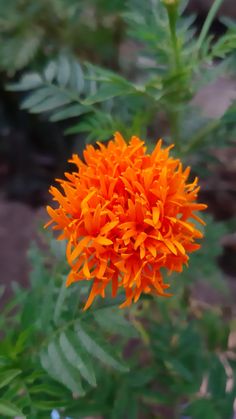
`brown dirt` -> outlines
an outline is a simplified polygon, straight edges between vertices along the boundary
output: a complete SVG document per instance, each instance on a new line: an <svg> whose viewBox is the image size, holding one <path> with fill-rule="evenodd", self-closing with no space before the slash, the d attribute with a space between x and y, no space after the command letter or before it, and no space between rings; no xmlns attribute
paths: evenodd
<svg viewBox="0 0 236 419"><path fill-rule="evenodd" d="M36 231L41 219L45 218L45 209L34 211L29 207L21 203L15 202L8 202L0 199L0 285L6 285L6 290L2 299L2 303L9 298L11 291L11 281L15 281L25 286L27 285L29 268L27 257L27 253L29 246L31 240L37 236Z"/></svg>

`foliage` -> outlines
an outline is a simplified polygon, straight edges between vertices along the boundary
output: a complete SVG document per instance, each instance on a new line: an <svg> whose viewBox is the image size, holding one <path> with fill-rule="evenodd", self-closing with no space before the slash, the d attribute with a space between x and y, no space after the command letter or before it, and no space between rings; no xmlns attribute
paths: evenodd
<svg viewBox="0 0 236 419"><path fill-rule="evenodd" d="M228 340L235 327L235 321L229 307L226 311L220 304L212 305L210 301L199 301L195 291L205 283L210 287L208 293L217 288L223 293L227 292L216 262L221 250L219 241L226 227L208 217L205 244L199 252L191 257L190 266L174 282L175 296L168 300L146 298L125 312L118 309L121 295L115 300L98 301L87 313L82 311L89 284L85 281L81 287L74 285L67 289L64 284L67 273L63 245L50 238L46 240L50 250L44 252L33 246L30 251L32 270L29 291L14 285L15 297L4 307L0 326L3 336L0 346L0 417L24 416L31 418L47 418L55 407L64 418L69 415L73 418L101 415L109 419L147 417L180 417L223 419L232 418L235 395L235 350L228 351ZM118 10L126 23L128 35L138 43L138 56L133 66L132 78L75 58L75 51L63 32L67 24L72 32L78 29L81 3L67 0L52 0L31 5L28 1L18 2L8 1L5 11L10 20L0 20L1 37L17 34L23 18L24 35L14 36L0 48L2 66L13 71L26 65L46 41L48 32L38 25L40 13L59 22L68 21L64 27L50 22L49 27L64 34L55 36L54 52L45 63L45 68L24 73L18 82L8 85L9 90L23 92L22 108L34 114L45 113L52 123L70 122L66 134L85 134L87 142L108 140L116 129L127 137L133 134L150 138L156 135L163 120L162 132L167 141L175 143L176 154L191 163L195 172L201 171L213 147L225 145L232 140L235 133L235 103L230 106L222 117L216 120L208 118L193 106L192 99L198 90L235 65L233 54L236 44L235 22L225 19L226 31L217 41L209 33L210 26L221 1L215 0L199 35L196 35L194 17L183 14L187 1L129 0L124 8L123 1L111 2L108 9L106 1L99 0L95 2L100 12L106 8L108 14ZM26 57L20 52L29 30L41 35L37 42L32 38ZM13 55L9 50L18 52L16 63L8 61ZM71 3L66 9L69 17L64 15L64 5ZM19 3L23 4L22 14L18 14ZM47 12L53 4L55 14ZM31 24L26 26L26 17ZM15 15L8 8L14 9Z"/></svg>
<svg viewBox="0 0 236 419"><path fill-rule="evenodd" d="M111 71L87 63L82 64L62 54L57 61L49 62L43 73L33 73L24 75L18 83L9 86L10 90L33 90L22 103L22 108L34 113L48 112L51 122L77 117L77 123L65 132L70 133L87 133L87 141L93 141L98 138L108 139L117 128L127 135L131 133L145 136L147 127L156 130L152 122L165 118L169 129L165 136L170 142L174 142L178 152L186 155L190 153L208 149L217 143L221 145L227 135L228 142L232 139L235 131L235 104L217 121L205 117L200 110L193 107L192 100L199 88L213 80L228 69L231 61L230 54L236 47L235 26L228 24L228 30L218 41L213 42L204 24L199 37L195 36L194 17L183 17L184 3L177 9L166 7L158 0L143 3L138 0L131 0L128 4L128 9L123 15L127 22L129 35L141 42L140 61L144 55L147 63L144 68L136 67L136 79L131 81ZM213 60L220 57L224 60L213 65Z"/></svg>
<svg viewBox="0 0 236 419"><path fill-rule="evenodd" d="M235 366L227 351L228 336L233 327L233 322L227 323L221 310L212 308L187 296L183 278L183 285L178 284L176 297L166 300L146 298L138 305L126 311L117 309L117 305L122 299L122 294L115 300L98 301L93 308L86 312L81 311L89 288L86 282L78 289L76 285L66 289L64 284L67 271L64 255L64 242L59 242L44 235L50 247L46 253L33 244L29 253L32 266L29 290L24 290L14 283L15 297L4 308L1 327L5 336L0 345L0 391L1 397L0 410L2 417L23 416L33 418L49 417L50 411L54 408L61 412L61 416L84 417L91 414L112 418L132 417L136 417L141 410L147 417L156 417L155 412L161 414L172 406L177 409L175 413L184 414L186 408L196 419L200 416L203 406L212 418L216 411L219 418L232 418L233 399L236 397L235 386L226 392L226 384L229 379L225 365L226 361L233 370ZM215 239L215 251L208 245L198 253L198 265L212 266L219 249L219 239L221 235L221 228L213 230L213 223L209 218L207 227L210 232L207 240ZM197 395L203 380L208 375L208 391L204 396ZM186 276L190 289L199 278L191 272L191 282Z"/></svg>
<svg viewBox="0 0 236 419"><path fill-rule="evenodd" d="M10 0L6 2L3 0L0 1L0 37L1 41L0 54L0 68L5 71L10 75L32 64L41 66L39 64L63 49L68 50L83 56L92 56L96 59L105 61L114 60L117 40L119 41L119 12L124 2L123 0L115 1L113 6L107 6L105 1L97 0L94 1L90 0L85 3L74 0L38 0L32 3L30 0ZM106 48L101 47L106 39ZM97 40L95 47L94 46L94 40Z"/></svg>

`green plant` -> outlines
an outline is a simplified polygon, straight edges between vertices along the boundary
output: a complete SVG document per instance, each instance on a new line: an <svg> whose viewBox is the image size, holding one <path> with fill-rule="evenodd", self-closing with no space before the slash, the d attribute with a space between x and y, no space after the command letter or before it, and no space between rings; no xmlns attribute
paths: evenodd
<svg viewBox="0 0 236 419"><path fill-rule="evenodd" d="M1 360L0 375L1 395L0 410L2 417L24 416L32 418L47 418L53 408L57 408L63 417L69 415L82 418L90 414L99 415L109 418L136 417L140 410L147 418L163 415L166 408L174 418L188 410L196 418L201 417L202 408L210 417L231 418L235 393L234 385L226 389L226 382L230 381L229 368L234 371L235 363L227 351L227 342L230 331L234 329L234 320L226 321L223 311L196 300L189 290L198 278L198 273L190 268L191 281L187 269L176 287L177 296L169 300L146 298L138 305L125 310L118 310L117 305L122 299L122 295L115 300L107 298L105 302L99 301L86 313L81 310L88 291L88 285L85 281L78 291L77 285L66 288L64 284L68 271L64 256L64 242L58 242L46 236L50 249L45 254L34 244L29 253L32 266L30 288L25 290L14 284L15 298L6 305L2 315L1 328L5 335L0 345ZM220 248L217 244L222 233L220 225L212 224L212 220L207 219L207 240L215 234L215 250L206 245L198 254L198 266L213 267ZM208 377L207 393L201 397L197 395L203 382Z"/></svg>
<svg viewBox="0 0 236 419"><path fill-rule="evenodd" d="M203 281L227 294L216 260L221 251L220 240L226 227L207 216L206 240L201 250L191 258L190 266L173 285L176 297L166 300L145 296L139 303L124 311L119 310L120 296L115 299L98 300L88 312L81 311L89 288L87 280L79 288L75 284L66 290L64 282L69 270L65 264L64 247L50 237L46 239L50 250L43 252L34 246L30 252L32 268L30 290L24 290L14 285L15 297L6 305L2 314L1 327L4 337L0 344L0 414L4 417L25 416L31 418L48 418L51 410L55 407L63 417L83 418L90 414L99 415L109 419L146 417L150 418L181 417L187 415L194 419L205 417L209 419L232 419L235 394L235 350L228 350L228 338L235 329L235 319L230 307L226 310L220 305L212 305L207 301L199 301L194 290L196 283L200 288ZM130 0L123 16L127 23L128 33L141 43L140 56L145 57L142 68L137 64L135 76L131 81L112 71L75 59L71 54L62 54L47 64L43 72L24 74L18 83L9 86L9 90L30 92L23 101L22 108L34 113L46 112L52 122L75 118L76 120L66 133L86 133L87 141L108 140L115 130L119 130L127 137L134 134L148 137L148 146L161 120L165 121L165 139L176 144L176 153L192 163L195 172L200 171L202 163L208 158L212 147L225 144L232 139L235 131L235 103L230 107L220 119L210 120L192 106L192 99L199 88L227 70L232 65L235 46L235 23L225 21L229 28L217 42L209 34L209 28L221 1L214 2L199 36L195 34L193 17L183 17L185 2L152 0L148 1ZM209 66L219 56L221 60Z"/></svg>
<svg viewBox="0 0 236 419"><path fill-rule="evenodd" d="M77 55L91 57L99 62L115 60L117 45L120 41L120 22L119 13L122 8L124 1L120 0L111 5L99 0L84 3L73 0L37 0L33 3L29 0L11 0L7 2L0 0L0 37L1 41L0 54L0 68L11 77L16 71L21 70L28 66L41 67L44 62L52 57L62 50L70 51ZM106 47L101 48L105 41Z"/></svg>
<svg viewBox="0 0 236 419"><path fill-rule="evenodd" d="M73 60L62 55L57 62L49 63L43 73L33 73L26 75L16 84L9 86L9 90L21 90L26 91L33 88L33 92L23 101L22 108L34 113L46 112L50 111L50 121L56 121L79 116L79 122L66 132L69 133L86 132L88 141L93 141L98 138L108 139L116 129L120 129L125 135L135 134L145 136L147 127L155 131L159 119L164 117L168 128L165 138L174 143L179 154L188 154L208 149L213 145L225 143L225 135L230 142L235 132L234 115L235 104L231 106L221 118L216 121L206 117L200 110L193 107L192 100L199 88L213 80L229 68L236 43L235 27L231 24L226 32L216 43L208 33L215 7L221 3L217 2L209 15L198 37L194 36L194 20L191 16L186 18L182 16L186 2L182 2L180 6L165 6L158 0L148 3L132 0L129 4L129 9L124 14L130 35L141 43L140 58L144 53L148 63L143 69L137 68L136 79L131 81L109 70L100 68L90 64L75 64ZM223 56L223 60L213 65L213 60Z"/></svg>

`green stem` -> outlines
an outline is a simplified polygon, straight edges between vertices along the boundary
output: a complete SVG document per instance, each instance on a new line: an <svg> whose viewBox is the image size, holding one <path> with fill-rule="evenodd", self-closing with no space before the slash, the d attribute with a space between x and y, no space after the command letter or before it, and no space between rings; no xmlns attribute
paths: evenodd
<svg viewBox="0 0 236 419"><path fill-rule="evenodd" d="M166 4L166 6L168 17L169 27L173 54L174 62L173 70L176 73L180 72L182 66L179 46L178 39L176 32L176 23L178 15L178 7L177 3L173 4ZM170 128L172 139L176 145L176 149L179 153L181 149L180 126L180 110L175 108L175 109L169 111Z"/></svg>
<svg viewBox="0 0 236 419"><path fill-rule="evenodd" d="M198 39L196 47L197 51L199 51L201 48L209 31L209 29L214 19L217 12L223 1L224 0L215 0L210 9L204 23Z"/></svg>
<svg viewBox="0 0 236 419"><path fill-rule="evenodd" d="M180 53L179 49L178 40L176 33L176 29L177 11L177 5L166 5L168 17L169 25L170 32L172 45L174 58L174 65L176 72L177 70L178 72L181 67Z"/></svg>

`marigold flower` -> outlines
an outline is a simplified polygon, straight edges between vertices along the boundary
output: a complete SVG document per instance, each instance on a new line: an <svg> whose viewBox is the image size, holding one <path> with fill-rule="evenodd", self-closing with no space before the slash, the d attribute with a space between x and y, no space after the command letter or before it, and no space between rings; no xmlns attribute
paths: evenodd
<svg viewBox="0 0 236 419"><path fill-rule="evenodd" d="M67 239L67 257L71 270L67 280L67 285L84 279L92 281L91 291L84 309L89 307L97 295L105 297L106 288L110 283L112 287L112 297L116 296L119 287L125 290L126 299L122 306L126 306L137 301L142 293L152 293L163 296L170 296L165 291L170 285L163 282L161 268L166 268L168 272L175 271L181 272L183 265L188 263L188 253L195 251L201 246L194 241L202 237L202 233L196 228L194 221L205 224L194 212L207 208L205 204L195 203L199 189L197 177L193 182L188 183L190 168L183 169L180 160L169 157L169 151L173 146L164 149L160 139L151 154L146 154L146 148L143 141L133 135L128 145L118 132L106 147L98 142L98 150L89 144L84 152L84 162L75 154L70 162L76 165L76 171L65 174L66 180L58 180L63 192L52 186L49 191L58 203L58 208L46 207L51 219L48 224L55 223L53 228L62 232L58 239Z"/></svg>

